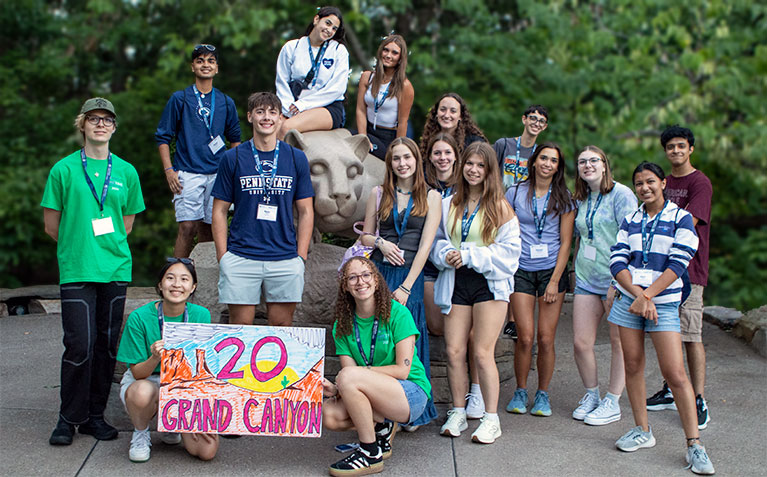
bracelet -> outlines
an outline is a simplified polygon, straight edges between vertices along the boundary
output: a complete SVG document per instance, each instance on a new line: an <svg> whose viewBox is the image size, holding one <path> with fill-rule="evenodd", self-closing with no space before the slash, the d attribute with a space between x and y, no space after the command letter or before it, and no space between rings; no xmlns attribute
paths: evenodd
<svg viewBox="0 0 767 477"><path fill-rule="evenodd" d="M646 293L642 293L642 295L646 300L651 301L651 299Z"/></svg>
<svg viewBox="0 0 767 477"><path fill-rule="evenodd" d="M380 236L377 236L374 242L374 246L375 248L379 248L379 244L381 240L382 240Z"/></svg>
<svg viewBox="0 0 767 477"><path fill-rule="evenodd" d="M405 292L408 296L409 295L411 294L411 290L407 288L403 285L401 285L397 288Z"/></svg>
<svg viewBox="0 0 767 477"><path fill-rule="evenodd" d="M166 172L169 170L173 169L173 166L171 166L166 168L163 170Z"/></svg>

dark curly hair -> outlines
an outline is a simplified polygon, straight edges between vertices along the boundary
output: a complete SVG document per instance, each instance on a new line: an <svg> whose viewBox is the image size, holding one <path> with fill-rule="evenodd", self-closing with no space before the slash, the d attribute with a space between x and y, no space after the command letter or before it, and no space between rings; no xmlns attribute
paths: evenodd
<svg viewBox="0 0 767 477"><path fill-rule="evenodd" d="M372 274L375 285L374 300L375 298L375 317L385 324L389 322L391 311L392 302L391 293L385 280L372 261L362 256L353 257L344 264L340 271L337 297L334 315L334 319L336 323L336 332L337 336L346 336L351 334L356 308L356 303L354 298L348 290L347 270L352 262L360 262L367 267Z"/></svg>
<svg viewBox="0 0 767 477"><path fill-rule="evenodd" d="M665 149L667 143L672 139L679 137L685 139L688 143L689 147L693 147L695 143L695 138L693 132L689 129L676 124L666 128L662 133L660 137L660 142L663 148Z"/></svg>
<svg viewBox="0 0 767 477"><path fill-rule="evenodd" d="M486 142L488 142L487 138L474 121L463 98L456 93L450 92L441 96L429 110L420 143L420 147L422 157L426 157L427 151L432 138L436 134L442 131L441 127L437 120L437 115L440 102L444 99L449 97L457 101L460 106L460 117L458 125L453 133L459 148L457 152L459 156L464 150L466 137L473 135L481 137Z"/></svg>

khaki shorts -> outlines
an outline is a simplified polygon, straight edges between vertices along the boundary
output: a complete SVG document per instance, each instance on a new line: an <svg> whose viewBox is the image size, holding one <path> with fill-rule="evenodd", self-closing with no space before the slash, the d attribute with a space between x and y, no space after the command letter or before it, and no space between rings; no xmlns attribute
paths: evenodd
<svg viewBox="0 0 767 477"><path fill-rule="evenodd" d="M691 286L691 292L687 299L680 307L680 317L681 337L683 342L702 342L702 329L703 295L704 286L693 284Z"/></svg>

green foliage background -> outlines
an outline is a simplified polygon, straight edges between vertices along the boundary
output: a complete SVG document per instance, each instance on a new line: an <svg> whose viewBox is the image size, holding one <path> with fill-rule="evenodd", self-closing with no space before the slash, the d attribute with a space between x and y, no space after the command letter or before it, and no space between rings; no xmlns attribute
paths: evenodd
<svg viewBox="0 0 767 477"><path fill-rule="evenodd" d="M693 164L707 174L714 184L710 280L706 302L747 309L764 303L767 278L767 145L765 93L767 84L767 5L758 1L689 0L682 3L662 0L556 1L444 0L339 1L345 15L353 72L349 87L347 124L353 124L356 82L362 69L369 67L381 37L394 29L409 41L409 76L417 92L411 121L419 134L427 111L437 97L448 90L460 93L466 100L475 119L491 140L521 133L520 114L529 103L542 103L550 109L550 125L543 138L564 145L570 177L575 172L571 158L580 147L594 143L609 152L618 180L628 184L630 171L641 160L653 160L668 168L657 138L667 124L678 123L691 127L697 136ZM0 127L4 137L0 159L0 287L57 281L55 245L44 233L39 203L48 171L55 162L80 146L71 122L85 99L98 94L112 99L119 114L118 131L111 142L114 151L137 166L148 210L139 216L130 239L134 257L134 284L148 285L158 262L171 253L175 234L174 213L152 135L169 94L190 84L189 55L192 46L203 41L221 47L221 68L215 85L234 98L243 120L248 93L273 89L277 54L284 41L302 34L317 5L295 0L278 1L208 0L185 2L166 0L6 0L0 13ZM244 140L248 137L249 126L243 121Z"/></svg>

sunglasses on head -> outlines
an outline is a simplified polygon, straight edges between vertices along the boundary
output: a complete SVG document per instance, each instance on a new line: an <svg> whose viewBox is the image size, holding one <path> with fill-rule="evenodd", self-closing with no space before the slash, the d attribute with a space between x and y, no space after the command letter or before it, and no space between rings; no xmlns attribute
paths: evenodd
<svg viewBox="0 0 767 477"><path fill-rule="evenodd" d="M196 52L204 49L210 52L215 52L217 48L213 45L209 44L199 44L194 47L194 51Z"/></svg>
<svg viewBox="0 0 767 477"><path fill-rule="evenodd" d="M181 263L194 266L194 260L190 258L170 257L166 257L166 263L173 264L177 263Z"/></svg>

